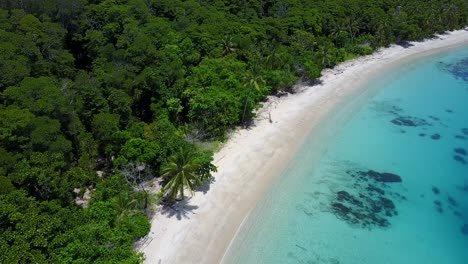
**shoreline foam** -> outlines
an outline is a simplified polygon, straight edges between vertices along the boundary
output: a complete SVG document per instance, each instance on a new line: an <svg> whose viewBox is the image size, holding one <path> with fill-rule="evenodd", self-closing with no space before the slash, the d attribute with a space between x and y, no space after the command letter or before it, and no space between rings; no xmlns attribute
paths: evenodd
<svg viewBox="0 0 468 264"><path fill-rule="evenodd" d="M322 84L310 87L300 87L298 93L279 98L271 97L261 110L252 129L236 130L219 152L215 153L215 163L218 167L218 172L214 174L215 180L207 192L197 192L189 201L178 204L178 211L160 211L154 217L148 241L140 250L146 255L146 263L219 263L224 255L242 223L276 178L283 170L306 138L319 126L321 121L329 115L339 106L357 93L362 92L360 88L383 73L406 62L438 53L463 45L468 45L468 30L459 30L422 42L416 42L410 47L392 46L381 50L371 55L358 58L341 64L332 69L328 69L322 72ZM269 113L273 122L269 123Z"/></svg>

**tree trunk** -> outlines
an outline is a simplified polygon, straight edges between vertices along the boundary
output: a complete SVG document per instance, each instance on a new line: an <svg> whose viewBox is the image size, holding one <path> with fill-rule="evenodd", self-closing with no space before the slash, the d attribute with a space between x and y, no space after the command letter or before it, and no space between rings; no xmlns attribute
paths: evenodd
<svg viewBox="0 0 468 264"><path fill-rule="evenodd" d="M242 123L244 127L246 127L244 122L246 110L247 108L247 103L250 97L252 91L252 87L251 87L248 94L246 99L245 101L243 113L242 118Z"/></svg>

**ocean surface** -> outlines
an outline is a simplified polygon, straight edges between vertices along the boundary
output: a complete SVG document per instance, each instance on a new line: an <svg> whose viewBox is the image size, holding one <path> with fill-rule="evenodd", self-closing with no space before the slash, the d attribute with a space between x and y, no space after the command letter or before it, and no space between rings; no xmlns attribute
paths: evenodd
<svg viewBox="0 0 468 264"><path fill-rule="evenodd" d="M245 264L254 263L285 263L366 264L395 263L468 264L468 47L417 60L384 74L367 86L366 92L350 101L330 117L321 130L312 134L264 198L246 219L223 259L225 263Z"/></svg>

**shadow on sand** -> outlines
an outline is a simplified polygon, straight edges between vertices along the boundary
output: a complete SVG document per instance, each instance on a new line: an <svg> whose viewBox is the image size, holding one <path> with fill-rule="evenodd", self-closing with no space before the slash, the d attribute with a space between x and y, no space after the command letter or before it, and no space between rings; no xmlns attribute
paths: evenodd
<svg viewBox="0 0 468 264"><path fill-rule="evenodd" d="M210 177L212 178L207 182L203 182L203 184L201 186L197 187L196 191L202 192L206 195L209 190L210 190L211 186L211 184L215 182L215 178L214 177Z"/></svg>
<svg viewBox="0 0 468 264"><path fill-rule="evenodd" d="M398 43L396 44L406 49L407 48L413 47L415 45L407 41L401 41Z"/></svg>
<svg viewBox="0 0 468 264"><path fill-rule="evenodd" d="M168 218L176 217L179 221L183 218L189 219L191 214L195 214L194 210L195 212L199 207L195 205L191 205L190 203L190 199L186 199L181 201L177 201L171 204L168 203L163 206L161 210L161 214L170 217Z"/></svg>

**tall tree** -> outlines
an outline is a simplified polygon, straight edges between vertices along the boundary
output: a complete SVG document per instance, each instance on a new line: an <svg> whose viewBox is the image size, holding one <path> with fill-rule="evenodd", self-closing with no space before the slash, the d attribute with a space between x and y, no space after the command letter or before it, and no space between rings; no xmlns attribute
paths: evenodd
<svg viewBox="0 0 468 264"><path fill-rule="evenodd" d="M244 78L245 84L243 85L249 87L249 91L246 98L244 103L244 107L241 121L244 126L246 126L245 120L245 116L247 108L248 103L253 90L260 91L260 88L265 82L260 74L258 67L255 64L248 70L246 75Z"/></svg>
<svg viewBox="0 0 468 264"><path fill-rule="evenodd" d="M185 197L184 192L185 188L192 192L194 191L196 186L203 184L197 172L200 168L200 164L196 161L195 156L193 151L187 148L182 148L170 157L166 165L161 168L162 176L168 180L167 184L163 187L163 192L169 192L169 197L173 200L179 196L182 200Z"/></svg>

